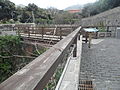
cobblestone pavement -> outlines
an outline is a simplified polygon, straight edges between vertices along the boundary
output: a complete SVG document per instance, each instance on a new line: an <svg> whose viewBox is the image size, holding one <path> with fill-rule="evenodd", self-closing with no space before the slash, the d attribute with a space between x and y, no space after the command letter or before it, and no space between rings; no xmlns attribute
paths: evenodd
<svg viewBox="0 0 120 90"><path fill-rule="evenodd" d="M106 39L97 44L92 45L90 49L89 49L87 44L84 43L83 45L83 49L81 62L80 79L88 80L92 80L95 88L95 90L120 90L120 39L108 38L110 39Z"/></svg>

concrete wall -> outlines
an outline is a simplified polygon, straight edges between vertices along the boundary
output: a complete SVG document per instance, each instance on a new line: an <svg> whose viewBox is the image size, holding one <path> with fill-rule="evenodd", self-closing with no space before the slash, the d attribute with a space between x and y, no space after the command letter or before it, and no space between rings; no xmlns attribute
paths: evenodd
<svg viewBox="0 0 120 90"><path fill-rule="evenodd" d="M27 26L32 27L36 25L33 23L22 23L20 24L0 24L0 36L9 35L16 35L16 30L15 32L14 27L29 27Z"/></svg>
<svg viewBox="0 0 120 90"><path fill-rule="evenodd" d="M112 9L99 14L97 14L97 15L82 19L82 26L96 26L101 25L101 24L106 26L107 24L107 26L116 25L120 25L120 7L119 7Z"/></svg>
<svg viewBox="0 0 120 90"><path fill-rule="evenodd" d="M87 27L91 26L96 27L100 26L104 26L105 30L107 31L111 31L113 36L116 36L117 28L116 30L117 26L120 26L120 7L116 7L118 8L111 9L102 13L98 14L97 15L82 19L82 22L81 23L83 27Z"/></svg>

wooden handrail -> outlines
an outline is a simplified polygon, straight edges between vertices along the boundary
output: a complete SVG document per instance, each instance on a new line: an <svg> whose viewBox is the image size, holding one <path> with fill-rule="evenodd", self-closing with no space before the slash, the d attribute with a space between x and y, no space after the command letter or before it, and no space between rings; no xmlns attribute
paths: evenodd
<svg viewBox="0 0 120 90"><path fill-rule="evenodd" d="M5 81L4 82L0 84L0 90L42 90L45 86L53 74L61 60L64 55L68 49L72 44L76 38L81 28L82 27L79 27L65 38L63 39L59 42L44 53L38 57L34 60L19 71L17 72Z"/></svg>
<svg viewBox="0 0 120 90"><path fill-rule="evenodd" d="M88 28L101 27L120 27L120 25L102 25L104 26L98 25L85 25L87 26L83 25L82 28Z"/></svg>

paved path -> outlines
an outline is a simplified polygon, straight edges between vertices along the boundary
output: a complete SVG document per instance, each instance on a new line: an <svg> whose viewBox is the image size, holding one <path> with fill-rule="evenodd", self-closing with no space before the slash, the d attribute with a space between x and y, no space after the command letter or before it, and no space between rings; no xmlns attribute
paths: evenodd
<svg viewBox="0 0 120 90"><path fill-rule="evenodd" d="M79 68L78 68L80 64L77 58L71 58L68 64L68 66L64 76L63 76L63 79L59 88L59 89L56 89L56 90L77 90L78 83L77 83L78 81L79 74L78 74L79 73ZM78 73L77 72L78 72Z"/></svg>
<svg viewBox="0 0 120 90"><path fill-rule="evenodd" d="M72 57L73 55L70 56L67 61L66 65L60 78L56 88L55 90L78 90L79 75L80 68L81 54L82 46L82 37L80 37L81 39L79 40L77 40L77 57Z"/></svg>
<svg viewBox="0 0 120 90"><path fill-rule="evenodd" d="M94 85L96 89L97 90L120 90L120 39L114 39L110 38L108 39L100 40L96 41L98 40L95 41L99 43L97 43L93 44L90 49L89 49L87 44L83 44L83 50L81 64L80 80L81 79L93 80Z"/></svg>

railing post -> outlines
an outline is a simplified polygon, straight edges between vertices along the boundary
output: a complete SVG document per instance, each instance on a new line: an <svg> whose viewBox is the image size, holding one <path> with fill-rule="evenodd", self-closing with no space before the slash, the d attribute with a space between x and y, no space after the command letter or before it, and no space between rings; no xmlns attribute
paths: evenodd
<svg viewBox="0 0 120 90"><path fill-rule="evenodd" d="M80 31L78 35L78 40L80 40Z"/></svg>
<svg viewBox="0 0 120 90"><path fill-rule="evenodd" d="M28 32L28 37L30 37L30 28L29 27L27 28Z"/></svg>
<svg viewBox="0 0 120 90"><path fill-rule="evenodd" d="M44 27L42 27L42 40L44 37Z"/></svg>
<svg viewBox="0 0 120 90"><path fill-rule="evenodd" d="M115 28L114 34L115 32L114 37L116 37L117 27L116 25Z"/></svg>
<svg viewBox="0 0 120 90"><path fill-rule="evenodd" d="M41 36L41 29L42 28L38 27L39 33Z"/></svg>
<svg viewBox="0 0 120 90"><path fill-rule="evenodd" d="M20 31L21 33L20 27L17 27L17 31L16 29L18 36L21 36Z"/></svg>
<svg viewBox="0 0 120 90"><path fill-rule="evenodd" d="M92 37L92 33L90 31L89 36L89 42L88 47L91 48L91 43Z"/></svg>
<svg viewBox="0 0 120 90"><path fill-rule="evenodd" d="M98 37L98 30L95 35L96 40Z"/></svg>
<svg viewBox="0 0 120 90"><path fill-rule="evenodd" d="M62 38L62 30L60 26L60 41Z"/></svg>
<svg viewBox="0 0 120 90"><path fill-rule="evenodd" d="M88 41L88 33L86 31L85 36L85 43L89 42Z"/></svg>
<svg viewBox="0 0 120 90"><path fill-rule="evenodd" d="M109 26L107 26L107 32L109 32Z"/></svg>
<svg viewBox="0 0 120 90"><path fill-rule="evenodd" d="M73 53L73 57L76 57L77 55L77 37L76 35L74 42L73 43L75 46Z"/></svg>
<svg viewBox="0 0 120 90"><path fill-rule="evenodd" d="M75 27L73 26L72 28L74 32L75 28Z"/></svg>

